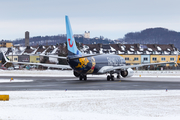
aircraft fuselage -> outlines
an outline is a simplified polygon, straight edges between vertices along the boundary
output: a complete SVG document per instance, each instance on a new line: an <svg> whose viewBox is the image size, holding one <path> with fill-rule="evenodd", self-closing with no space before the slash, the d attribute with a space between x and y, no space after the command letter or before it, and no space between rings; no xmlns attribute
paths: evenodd
<svg viewBox="0 0 180 120"><path fill-rule="evenodd" d="M126 64L124 58L118 55L113 55L109 54L111 55L103 55L88 57L81 58L77 59L72 59L71 61L71 56L69 56L69 60L68 62L72 69L77 72L83 74L100 74L99 70L100 71L103 67L111 67L122 66Z"/></svg>

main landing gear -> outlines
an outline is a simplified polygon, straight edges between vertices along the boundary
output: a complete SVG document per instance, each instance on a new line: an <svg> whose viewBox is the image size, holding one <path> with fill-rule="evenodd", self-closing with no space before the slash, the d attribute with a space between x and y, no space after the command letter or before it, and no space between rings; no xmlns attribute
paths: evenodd
<svg viewBox="0 0 180 120"><path fill-rule="evenodd" d="M79 78L80 82L82 80L86 81L87 80L87 76L85 75L80 75Z"/></svg>
<svg viewBox="0 0 180 120"><path fill-rule="evenodd" d="M118 73L117 75L117 79L120 79L120 75Z"/></svg>
<svg viewBox="0 0 180 120"><path fill-rule="evenodd" d="M111 81L109 80L114 81L114 76L115 75L111 74L107 76L107 81ZM120 79L120 75L118 73L117 75L117 79Z"/></svg>
<svg viewBox="0 0 180 120"><path fill-rule="evenodd" d="M107 76L107 81L111 81L109 80L114 81L114 76L112 74Z"/></svg>

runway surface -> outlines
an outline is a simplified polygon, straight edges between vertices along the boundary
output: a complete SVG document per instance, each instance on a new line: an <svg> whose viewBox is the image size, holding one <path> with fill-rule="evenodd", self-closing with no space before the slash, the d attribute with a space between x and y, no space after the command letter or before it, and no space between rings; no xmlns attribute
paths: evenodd
<svg viewBox="0 0 180 120"><path fill-rule="evenodd" d="M10 77L8 76L1 76L0 81L8 81L6 82L0 82L0 91L37 91L58 90L164 90L168 89L179 90L180 88L180 78L172 77L167 77L162 78L154 77L141 77L123 78L119 80L115 78L115 81L106 81L106 77L88 77L88 81L79 81L79 79L74 77L50 77L22 76L10 76L14 78L14 79L11 83L10 81Z"/></svg>

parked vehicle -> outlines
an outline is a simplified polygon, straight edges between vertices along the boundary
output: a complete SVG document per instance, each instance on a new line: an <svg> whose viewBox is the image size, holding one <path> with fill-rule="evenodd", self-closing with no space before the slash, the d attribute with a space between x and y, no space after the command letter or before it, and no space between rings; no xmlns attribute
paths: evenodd
<svg viewBox="0 0 180 120"><path fill-rule="evenodd" d="M13 67L9 67L8 70L14 70L14 68Z"/></svg>
<svg viewBox="0 0 180 120"><path fill-rule="evenodd" d="M6 70L8 68L4 67L0 67L0 69Z"/></svg>

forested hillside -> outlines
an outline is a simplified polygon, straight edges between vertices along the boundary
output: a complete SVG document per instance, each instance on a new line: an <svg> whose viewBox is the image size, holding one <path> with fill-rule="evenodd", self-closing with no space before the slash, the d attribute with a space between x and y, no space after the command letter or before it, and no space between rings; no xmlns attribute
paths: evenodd
<svg viewBox="0 0 180 120"><path fill-rule="evenodd" d="M49 45L54 45L62 43L65 43L66 41L66 35L65 35L61 34L63 35L49 36L40 36L32 37L29 39L30 45L31 46L44 45L48 46ZM93 38L87 39L82 36L80 37L75 37L76 42L80 42L84 44L96 44L100 43L105 44L114 43L114 41L113 40L98 38ZM17 39L19 40L15 40L14 39L13 44L21 44L23 47L25 44L25 39Z"/></svg>
<svg viewBox="0 0 180 120"><path fill-rule="evenodd" d="M180 32L178 32L170 30L163 28L150 28L137 32L132 32L125 34L124 38L120 38L119 42L122 43L132 44L136 43L134 44L174 44L175 46L176 47L180 49ZM30 46L44 45L48 46L49 45L54 45L67 42L66 41L66 34L60 34L62 35L46 36L39 36L31 37L29 41L30 42ZM105 40L102 36L99 38L92 38L88 39L83 37L83 35L80 36L76 37L75 36L76 41L84 44L99 44L97 43L106 44L110 44L117 43L118 41L119 40L114 41L106 38ZM25 43L25 39L16 39L18 40L13 40L13 44L21 44L23 47ZM5 41L7 41L6 39Z"/></svg>
<svg viewBox="0 0 180 120"><path fill-rule="evenodd" d="M136 43L143 44L173 44L177 47L180 48L180 32L173 31L163 28L148 28L150 29L146 29L140 32L133 32L127 33L123 39L126 42L130 44Z"/></svg>

